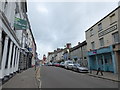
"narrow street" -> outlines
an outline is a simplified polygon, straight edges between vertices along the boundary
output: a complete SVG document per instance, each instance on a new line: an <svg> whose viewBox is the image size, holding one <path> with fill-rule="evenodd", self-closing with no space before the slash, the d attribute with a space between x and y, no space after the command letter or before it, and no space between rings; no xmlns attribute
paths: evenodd
<svg viewBox="0 0 120 90"><path fill-rule="evenodd" d="M92 0L85 0L85 3L81 0L12 0L0 0L0 90L5 89L14 88L15 90L19 88L26 89L40 89L59 88L73 88L71 89L78 88L86 88L91 90L101 88L101 89L106 88L118 89L120 85L120 80L119 76L120 72L120 0L113 0L113 2L103 2L106 0L97 0L97 2ZM87 72L85 73L78 73L80 72ZM73 70L67 70L68 68Z"/></svg>
<svg viewBox="0 0 120 90"><path fill-rule="evenodd" d="M42 67L41 68L41 88L116 88L118 87L118 83L116 82L103 79L90 76L86 74L74 72L70 70L67 70L62 68L50 66L44 66Z"/></svg>

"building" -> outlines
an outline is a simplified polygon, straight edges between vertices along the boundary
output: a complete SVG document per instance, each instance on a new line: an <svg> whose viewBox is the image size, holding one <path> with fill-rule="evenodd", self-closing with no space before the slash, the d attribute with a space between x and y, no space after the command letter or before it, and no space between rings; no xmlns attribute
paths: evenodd
<svg viewBox="0 0 120 90"><path fill-rule="evenodd" d="M48 54L47 58L48 62L53 62L54 58L54 52L48 52Z"/></svg>
<svg viewBox="0 0 120 90"><path fill-rule="evenodd" d="M75 62L80 64L81 66L86 67L87 67L87 63L88 65L87 60L87 45L86 41L81 42L83 43L78 42L78 45L77 45L70 49L70 58Z"/></svg>
<svg viewBox="0 0 120 90"><path fill-rule="evenodd" d="M21 45L19 40L16 34L16 31L14 27L14 21L17 13L16 9L18 4L17 2L7 2L7 0L4 2L0 2L0 7L1 5L0 10L0 56L1 54L0 59L0 79L4 78L5 76L9 76L9 75L14 73L14 72L18 71L19 58L20 54L20 49ZM24 6L25 4L25 3L20 4L23 6ZM23 12L24 7L23 7L22 10Z"/></svg>
<svg viewBox="0 0 120 90"><path fill-rule="evenodd" d="M29 29L28 27L26 31L27 33L27 48L29 52L29 56L31 57L30 62L31 60L31 66L34 66L35 64L35 62L37 58L36 50L37 50L36 44L33 33L32 32L30 23L28 17L27 18L28 25Z"/></svg>
<svg viewBox="0 0 120 90"><path fill-rule="evenodd" d="M120 36L119 32L120 30L118 23L118 16L120 16L120 15L119 11L120 7L119 5L118 7L103 18L91 27L85 32L86 34L87 49L88 53L88 63L89 69L92 69L97 70L98 67L102 67L100 68L104 71L108 71L116 73L118 73L118 64L120 59L118 59L120 55L120 41L119 34Z"/></svg>
<svg viewBox="0 0 120 90"><path fill-rule="evenodd" d="M63 57L64 61L68 60L69 58L70 60L70 55L71 43L66 43L64 50Z"/></svg>
<svg viewBox="0 0 120 90"><path fill-rule="evenodd" d="M60 49L58 48L56 52L56 56L54 60L54 62L62 62L63 61L63 57L64 49Z"/></svg>
<svg viewBox="0 0 120 90"><path fill-rule="evenodd" d="M30 58L33 56L35 57L36 54L34 54L36 51L36 46L35 41L32 35L32 33L28 34L28 32L30 28L28 28L28 23L27 12L27 4L26 0L24 0L24 2L21 0L18 2L9 2L9 0L5 0L4 2L0 2L0 79L2 79L6 76L8 76L15 73L16 72L20 70L26 69L30 67L31 63ZM32 47L33 49L33 54L34 55L29 55L30 51L29 49ZM32 40L31 41L29 40L28 39L29 36L32 36ZM32 45L32 46L27 43L30 43L33 42Z"/></svg>

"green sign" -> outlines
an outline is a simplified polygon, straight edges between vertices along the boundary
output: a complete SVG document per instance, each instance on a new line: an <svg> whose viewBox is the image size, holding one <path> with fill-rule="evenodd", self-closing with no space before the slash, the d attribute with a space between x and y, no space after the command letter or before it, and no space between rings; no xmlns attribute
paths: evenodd
<svg viewBox="0 0 120 90"><path fill-rule="evenodd" d="M15 29L18 30L22 30L27 29L27 21L19 18L15 18L14 25Z"/></svg>

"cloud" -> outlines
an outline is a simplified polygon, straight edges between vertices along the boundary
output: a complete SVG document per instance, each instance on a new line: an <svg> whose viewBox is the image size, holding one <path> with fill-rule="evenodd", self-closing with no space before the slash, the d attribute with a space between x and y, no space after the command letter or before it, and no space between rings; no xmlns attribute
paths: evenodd
<svg viewBox="0 0 120 90"><path fill-rule="evenodd" d="M38 6L36 7L37 11L41 14L44 13L48 13L48 9L44 7Z"/></svg>
<svg viewBox="0 0 120 90"><path fill-rule="evenodd" d="M62 2L56 3L58 2L43 3L37 2L39 3L28 3L28 13L30 20L34 36L37 43L37 52L41 54L41 59L43 54L47 54L47 52L52 51L59 47L64 47L64 45L68 42L72 43L72 46L76 45L79 42L81 42L85 40L85 30L86 30L102 18L115 8L117 5L117 3L103 2L105 3L91 2L92 3L82 2Z"/></svg>

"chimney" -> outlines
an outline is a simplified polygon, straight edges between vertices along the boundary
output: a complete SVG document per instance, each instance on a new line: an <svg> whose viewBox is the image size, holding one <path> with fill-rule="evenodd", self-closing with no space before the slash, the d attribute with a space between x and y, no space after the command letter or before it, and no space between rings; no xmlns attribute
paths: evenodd
<svg viewBox="0 0 120 90"><path fill-rule="evenodd" d="M61 48L57 48L57 51L61 50L59 49Z"/></svg>
<svg viewBox="0 0 120 90"><path fill-rule="evenodd" d="M67 48L71 48L71 43L68 43L66 44Z"/></svg>

